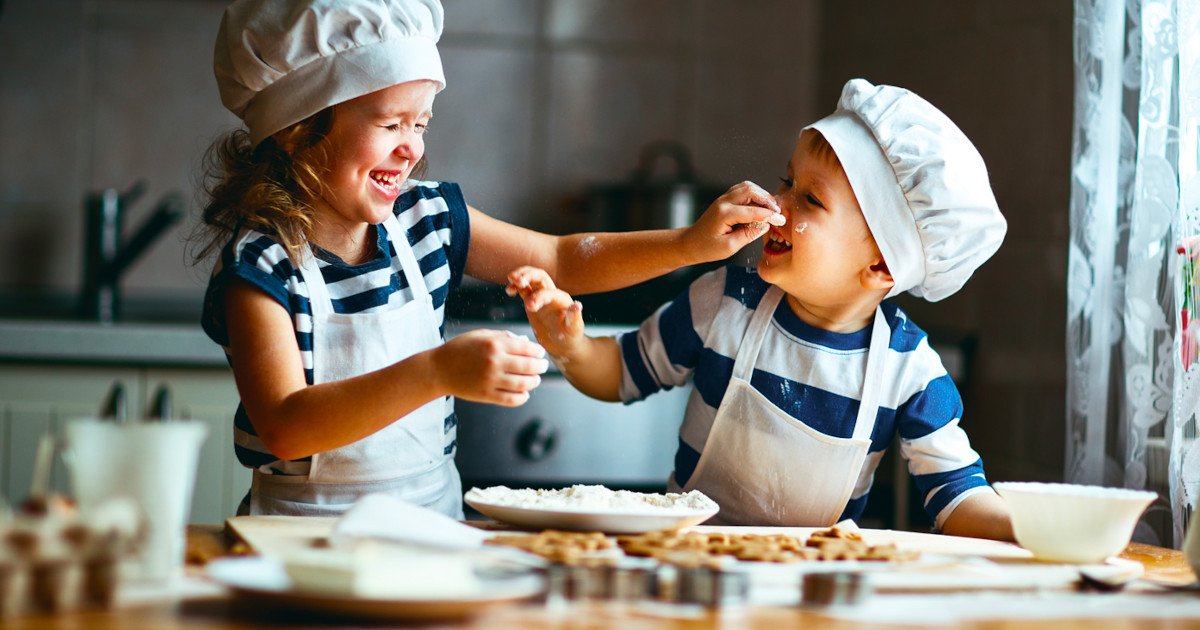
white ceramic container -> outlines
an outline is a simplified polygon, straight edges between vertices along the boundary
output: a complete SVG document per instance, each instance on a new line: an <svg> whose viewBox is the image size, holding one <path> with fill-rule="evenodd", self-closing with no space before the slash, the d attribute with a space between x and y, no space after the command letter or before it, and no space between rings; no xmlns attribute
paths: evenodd
<svg viewBox="0 0 1200 630"><path fill-rule="evenodd" d="M1122 551L1129 543L1138 520L1143 512L1158 495L1154 492L1132 489L1058 483L1018 482L997 482L992 485L1009 506L1015 536L1019 544L1032 552L1037 560L1071 563L1099 563Z"/></svg>

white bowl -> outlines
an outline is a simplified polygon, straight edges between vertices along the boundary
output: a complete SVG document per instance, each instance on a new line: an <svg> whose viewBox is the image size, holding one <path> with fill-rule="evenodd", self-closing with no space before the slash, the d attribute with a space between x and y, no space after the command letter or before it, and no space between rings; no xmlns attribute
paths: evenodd
<svg viewBox="0 0 1200 630"><path fill-rule="evenodd" d="M1143 512L1158 495L1151 491L1060 483L1014 482L995 482L992 486L1008 505L1017 542L1032 552L1037 560L1072 563L1099 563L1122 551L1129 543L1138 520Z"/></svg>

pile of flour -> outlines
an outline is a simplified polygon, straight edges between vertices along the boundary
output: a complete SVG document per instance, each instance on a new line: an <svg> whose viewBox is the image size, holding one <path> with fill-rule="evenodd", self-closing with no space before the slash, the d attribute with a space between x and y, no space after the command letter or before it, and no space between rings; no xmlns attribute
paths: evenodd
<svg viewBox="0 0 1200 630"><path fill-rule="evenodd" d="M660 514L685 511L716 510L717 504L702 493L696 490L685 493L654 494L610 489L600 485L575 485L561 490L525 489L513 489L503 486L495 486L484 489L474 488L468 493L468 498L475 501L504 507L566 511L632 514Z"/></svg>

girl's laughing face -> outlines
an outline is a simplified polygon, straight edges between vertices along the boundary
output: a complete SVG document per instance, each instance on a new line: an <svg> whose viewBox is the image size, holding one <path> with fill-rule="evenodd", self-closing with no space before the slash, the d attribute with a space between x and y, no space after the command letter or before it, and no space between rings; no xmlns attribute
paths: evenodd
<svg viewBox="0 0 1200 630"><path fill-rule="evenodd" d="M813 323L804 313L815 313L822 317L859 303L865 287L863 274L883 262L853 190L833 150L816 131L808 129L801 135L775 196L787 221L783 227L772 226L764 238L764 249L758 264L758 272L763 279L782 288L789 295L788 302L801 318Z"/></svg>
<svg viewBox="0 0 1200 630"><path fill-rule="evenodd" d="M413 81L383 89L334 106L331 129L328 135L324 203L317 204L321 222L328 227L339 225L350 227L381 223L388 216L408 177L424 153L424 134L432 115L431 110L438 83L430 81Z"/></svg>

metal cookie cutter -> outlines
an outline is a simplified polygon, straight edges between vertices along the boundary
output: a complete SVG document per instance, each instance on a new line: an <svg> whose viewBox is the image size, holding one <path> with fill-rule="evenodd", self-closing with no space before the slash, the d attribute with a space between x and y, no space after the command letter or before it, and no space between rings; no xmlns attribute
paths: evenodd
<svg viewBox="0 0 1200 630"><path fill-rule="evenodd" d="M748 600L749 588L749 576L745 573L704 566L676 567L674 600L680 603L693 603L717 608L742 605Z"/></svg>
<svg viewBox="0 0 1200 630"><path fill-rule="evenodd" d="M653 564L631 561L604 562L576 565L551 564L548 568L547 573L550 596L570 600L610 600L631 601L649 598L655 589L656 577Z"/></svg>
<svg viewBox="0 0 1200 630"><path fill-rule="evenodd" d="M825 606L836 606L855 605L861 603L872 590L869 580L863 573L848 571L820 572L806 573L803 577L801 587L801 600L804 605Z"/></svg>

